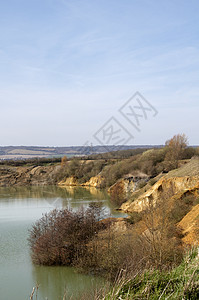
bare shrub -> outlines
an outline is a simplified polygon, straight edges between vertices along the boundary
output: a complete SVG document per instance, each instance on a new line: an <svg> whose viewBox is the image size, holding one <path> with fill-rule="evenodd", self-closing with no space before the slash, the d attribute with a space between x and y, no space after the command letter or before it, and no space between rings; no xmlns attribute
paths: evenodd
<svg viewBox="0 0 199 300"><path fill-rule="evenodd" d="M168 207L168 202L164 199L160 199L158 204L154 204L153 200L150 200L147 210L144 213L142 219L147 229L143 233L139 238L140 240L140 246L142 250L145 254L148 259L148 265L157 268L167 268L171 266L176 263L176 264L181 261L183 252L182 253L181 240L182 234L180 230L176 225L176 223L171 217L171 213Z"/></svg>
<svg viewBox="0 0 199 300"><path fill-rule="evenodd" d="M134 214L132 221L127 221L111 218L99 222L101 210L100 207L93 204L86 210L82 209L76 212L69 210L55 210L50 213L43 216L31 229L29 240L31 248L33 262L37 264L52 265L73 265L84 271L88 271L105 276L113 280L116 278L122 269L129 273L133 274L144 271L146 269L157 268L161 270L168 269L181 261L182 255L181 239L182 235L171 215L171 211L168 207L168 201L173 191L168 191L168 195L155 204L152 198L149 202L148 210L140 214Z"/></svg>
<svg viewBox="0 0 199 300"><path fill-rule="evenodd" d="M89 250L88 254L90 259L88 260L89 266L87 267L95 273L100 274L106 277L111 280L115 280L119 273L121 269L127 270L130 265L130 260L132 260L134 256L133 245L134 239L131 232L127 231L121 234L115 231L111 224L106 230L100 233L95 237L92 240L89 244Z"/></svg>
<svg viewBox="0 0 199 300"><path fill-rule="evenodd" d="M64 167L66 166L67 162L67 157L65 156L64 155L61 159L61 166Z"/></svg>
<svg viewBox="0 0 199 300"><path fill-rule="evenodd" d="M99 217L100 219L101 208L93 204L86 210L82 209L76 212L67 209L61 210L55 210L45 215L33 225L29 235L29 240L32 259L35 264L50 265L71 265L75 264L86 254L88 242L100 229Z"/></svg>

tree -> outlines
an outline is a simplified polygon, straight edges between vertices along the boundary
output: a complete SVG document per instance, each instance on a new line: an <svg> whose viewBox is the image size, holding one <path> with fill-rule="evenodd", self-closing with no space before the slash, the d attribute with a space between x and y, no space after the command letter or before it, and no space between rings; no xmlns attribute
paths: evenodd
<svg viewBox="0 0 199 300"><path fill-rule="evenodd" d="M174 135L170 140L167 140L165 144L167 148L167 153L165 159L166 160L170 161L177 169L179 161L179 160L183 158L183 155L188 145L188 139L185 134L176 134L178 135Z"/></svg>
<svg viewBox="0 0 199 300"><path fill-rule="evenodd" d="M64 155L61 159L61 165L62 167L66 166L67 162L67 157L65 156Z"/></svg>

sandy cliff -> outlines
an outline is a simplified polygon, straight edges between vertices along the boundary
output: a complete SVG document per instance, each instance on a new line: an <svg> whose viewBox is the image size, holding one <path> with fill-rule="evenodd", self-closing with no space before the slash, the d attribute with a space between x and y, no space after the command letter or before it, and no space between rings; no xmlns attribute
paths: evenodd
<svg viewBox="0 0 199 300"><path fill-rule="evenodd" d="M92 177L91 176L90 180L84 183L80 184L74 176L69 177L59 182L58 185L63 187L64 186L85 186L92 187L101 188L103 183L104 183L104 178L100 175L96 175L98 176Z"/></svg>
<svg viewBox="0 0 199 300"><path fill-rule="evenodd" d="M187 176L183 177L176 177L170 178L164 177L162 178L148 190L134 201L133 202L129 201L125 203L120 208L126 212L130 212L135 211L139 212L146 209L150 201L153 201L153 204L156 204L158 201L158 199L168 199L178 194L180 196L188 191L194 191L192 192L199 190L199 176Z"/></svg>
<svg viewBox="0 0 199 300"><path fill-rule="evenodd" d="M195 195L199 190L199 158L193 158L190 162L184 165L180 168L172 171L167 174L159 179L153 186L148 189L143 193L137 195L139 196L130 199L125 203L121 207L122 210L126 212L131 212L135 211L139 212L145 209L148 205L151 200L155 205L158 201L158 199L166 199L164 200L170 199L173 197L183 197L183 195L189 192Z"/></svg>
<svg viewBox="0 0 199 300"><path fill-rule="evenodd" d="M1 166L0 169L0 186L6 186L19 185L23 186L28 185L41 185L56 184L56 180L57 176L58 175L60 170L60 166L58 165L56 166L35 166L19 167Z"/></svg>
<svg viewBox="0 0 199 300"><path fill-rule="evenodd" d="M194 244L199 246L199 204L195 206L194 206L190 212L179 222L178 226L179 226L182 228L184 236L183 241L187 244L192 245Z"/></svg>

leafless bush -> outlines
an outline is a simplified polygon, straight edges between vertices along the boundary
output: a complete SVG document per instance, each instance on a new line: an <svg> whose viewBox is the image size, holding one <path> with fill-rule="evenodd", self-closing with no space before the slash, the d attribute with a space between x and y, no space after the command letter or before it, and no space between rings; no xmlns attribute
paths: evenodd
<svg viewBox="0 0 199 300"><path fill-rule="evenodd" d="M164 199L160 199L158 204L154 205L154 201L150 201L148 208L144 213L142 219L146 227L146 229L143 233L139 238L140 242L140 247L143 254L144 252L148 261L149 267L160 268L168 268L174 264L180 262L183 254L181 242L182 234L180 230L176 225L175 220L171 218L171 211L168 206L168 202Z"/></svg>
<svg viewBox="0 0 199 300"><path fill-rule="evenodd" d="M149 268L167 269L180 262L183 254L181 244L181 232L177 228L175 220L171 216L171 209L168 209L168 201L173 191L168 191L168 195L163 198L156 204L151 200L147 210L138 216L136 215L133 222L126 222L109 218L99 222L101 209L95 205L91 205L86 211L82 209L76 212L69 210L55 210L50 213L43 216L31 229L29 239L32 255L33 262L37 264L52 265L72 265L82 270L109 277L110 279L114 280L122 269L129 273L134 274ZM126 229L122 227L125 223Z"/></svg>
<svg viewBox="0 0 199 300"><path fill-rule="evenodd" d="M74 265L86 255L88 241L100 230L100 225L99 220L101 208L93 204L86 210L82 209L76 212L67 209L61 210L54 210L48 214L46 214L38 221L33 225L29 235L29 240L32 258L32 259L35 264L50 265Z"/></svg>

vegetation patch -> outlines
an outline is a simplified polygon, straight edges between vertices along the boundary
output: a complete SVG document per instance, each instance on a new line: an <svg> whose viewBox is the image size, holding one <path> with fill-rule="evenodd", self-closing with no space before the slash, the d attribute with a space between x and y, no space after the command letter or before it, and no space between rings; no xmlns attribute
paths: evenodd
<svg viewBox="0 0 199 300"><path fill-rule="evenodd" d="M139 273L131 277L129 274L123 274L123 277L119 278L117 282L114 285L110 292L103 296L101 299L106 300L121 299L125 300L130 299L148 299L152 300L159 299L178 299L176 300L186 299L195 300L199 298L199 269L198 254L198 250L199 249L195 248L185 255L183 262L178 266L169 271L165 272L161 272L157 270L146 271L140 275Z"/></svg>
<svg viewBox="0 0 199 300"><path fill-rule="evenodd" d="M66 209L62 210L55 210L45 215L32 226L29 235L29 240L32 260L35 264L44 265L65 265L70 266L79 264L87 255L87 245L94 235L97 234L101 227L99 220L101 212L101 208L95 204L91 204L87 210L83 209L76 211Z"/></svg>

